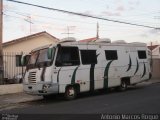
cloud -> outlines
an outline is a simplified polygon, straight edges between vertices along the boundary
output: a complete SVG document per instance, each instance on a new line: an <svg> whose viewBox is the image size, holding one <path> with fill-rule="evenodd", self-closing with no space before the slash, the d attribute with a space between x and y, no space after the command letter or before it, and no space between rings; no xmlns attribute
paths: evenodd
<svg viewBox="0 0 160 120"><path fill-rule="evenodd" d="M117 11L125 11L125 7L122 5L121 5L117 7L116 10Z"/></svg>
<svg viewBox="0 0 160 120"><path fill-rule="evenodd" d="M160 34L160 30L154 29L152 29L148 31L148 33L153 34Z"/></svg>
<svg viewBox="0 0 160 120"><path fill-rule="evenodd" d="M146 31L144 31L143 33L139 34L140 37L149 38L147 37L153 36L157 36L158 35L159 37L160 31L155 29L151 29Z"/></svg>
<svg viewBox="0 0 160 120"><path fill-rule="evenodd" d="M140 1L138 0L131 0L127 3L130 5L132 5L136 6L140 5Z"/></svg>
<svg viewBox="0 0 160 120"><path fill-rule="evenodd" d="M141 37L148 38L148 35L144 33L139 35Z"/></svg>
<svg viewBox="0 0 160 120"><path fill-rule="evenodd" d="M117 3L116 5L112 7L112 9L108 7L107 6L106 10L101 12L102 15L113 16L121 16L126 10L125 6L121 4L119 4ZM121 3L120 0L119 2ZM118 1L119 0L117 0L117 1Z"/></svg>
<svg viewBox="0 0 160 120"><path fill-rule="evenodd" d="M122 2L122 0L114 0L114 3L117 4L121 4Z"/></svg>
<svg viewBox="0 0 160 120"><path fill-rule="evenodd" d="M4 12L8 10L15 10L18 9L14 6L9 4L3 4L3 10Z"/></svg>
<svg viewBox="0 0 160 120"><path fill-rule="evenodd" d="M119 12L115 12L107 11L103 11L101 14L109 16L121 16L121 13Z"/></svg>
<svg viewBox="0 0 160 120"><path fill-rule="evenodd" d="M106 5L106 9L110 9L110 6L108 5Z"/></svg>
<svg viewBox="0 0 160 120"><path fill-rule="evenodd" d="M136 9L136 7L140 5L140 1L138 0L130 0L128 3L128 10L132 10Z"/></svg>
<svg viewBox="0 0 160 120"><path fill-rule="evenodd" d="M133 6L129 7L129 10L134 10L135 8L136 7L131 7Z"/></svg>

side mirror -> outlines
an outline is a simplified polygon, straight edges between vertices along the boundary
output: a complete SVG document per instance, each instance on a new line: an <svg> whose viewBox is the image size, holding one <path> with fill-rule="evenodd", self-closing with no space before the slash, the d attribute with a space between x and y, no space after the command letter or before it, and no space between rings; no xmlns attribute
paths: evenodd
<svg viewBox="0 0 160 120"><path fill-rule="evenodd" d="M47 53L48 59L52 59L53 49L54 48L48 48L48 52Z"/></svg>
<svg viewBox="0 0 160 120"><path fill-rule="evenodd" d="M28 63L28 61L30 57L30 55L23 55L21 59L21 64L22 66L26 66Z"/></svg>

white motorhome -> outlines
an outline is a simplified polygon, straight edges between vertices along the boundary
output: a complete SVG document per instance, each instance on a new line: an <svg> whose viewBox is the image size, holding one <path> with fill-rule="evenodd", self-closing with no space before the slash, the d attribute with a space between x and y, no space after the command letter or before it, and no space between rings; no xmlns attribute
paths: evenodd
<svg viewBox="0 0 160 120"><path fill-rule="evenodd" d="M134 85L143 81L150 79L151 75L149 62L148 57L146 44L142 43L127 43L120 41L112 43L104 40L98 40L94 42L77 42L74 40L68 40L60 42L55 45L50 45L38 48L30 52L30 58L27 64L23 82L24 86L24 91L30 94L41 95L45 97L51 94L60 93L64 93L67 100L74 99L78 93L89 91L93 91L99 89L105 89L113 87L119 87L122 91L126 89L128 85ZM22 58L22 63L26 62L25 57Z"/></svg>

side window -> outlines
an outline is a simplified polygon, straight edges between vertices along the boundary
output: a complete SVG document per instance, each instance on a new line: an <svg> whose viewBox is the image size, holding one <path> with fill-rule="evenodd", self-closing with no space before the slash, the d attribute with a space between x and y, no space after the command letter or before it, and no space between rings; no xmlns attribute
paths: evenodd
<svg viewBox="0 0 160 120"><path fill-rule="evenodd" d="M140 50L139 49L138 54L139 59L146 59L147 58L146 55L146 51Z"/></svg>
<svg viewBox="0 0 160 120"><path fill-rule="evenodd" d="M81 54L82 64L86 65L87 64L97 64L97 61L96 50L81 50Z"/></svg>
<svg viewBox="0 0 160 120"><path fill-rule="evenodd" d="M55 65L58 66L72 66L79 65L80 64L79 55L78 47L63 47L59 48L57 56Z"/></svg>
<svg viewBox="0 0 160 120"><path fill-rule="evenodd" d="M22 67L23 65L22 66L21 61L22 55L16 55L16 67ZM26 66L30 58L30 55L26 55L24 59L25 59L25 64L24 62L25 65L23 66Z"/></svg>
<svg viewBox="0 0 160 120"><path fill-rule="evenodd" d="M117 60L118 59L117 50L105 50L106 61L107 60Z"/></svg>

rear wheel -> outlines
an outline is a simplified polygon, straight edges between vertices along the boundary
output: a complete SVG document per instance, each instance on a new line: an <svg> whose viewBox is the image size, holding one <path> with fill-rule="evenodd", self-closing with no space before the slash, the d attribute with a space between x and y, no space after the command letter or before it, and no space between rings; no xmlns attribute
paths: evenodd
<svg viewBox="0 0 160 120"><path fill-rule="evenodd" d="M51 99L55 96L53 95L43 95L43 99L47 99L45 100L50 99Z"/></svg>
<svg viewBox="0 0 160 120"><path fill-rule="evenodd" d="M66 88L65 95L65 99L68 100L72 100L76 98L77 96L77 91L75 87L73 86L69 86Z"/></svg>
<svg viewBox="0 0 160 120"><path fill-rule="evenodd" d="M127 82L126 81L122 81L121 84L118 89L120 91L125 91L127 88Z"/></svg>

